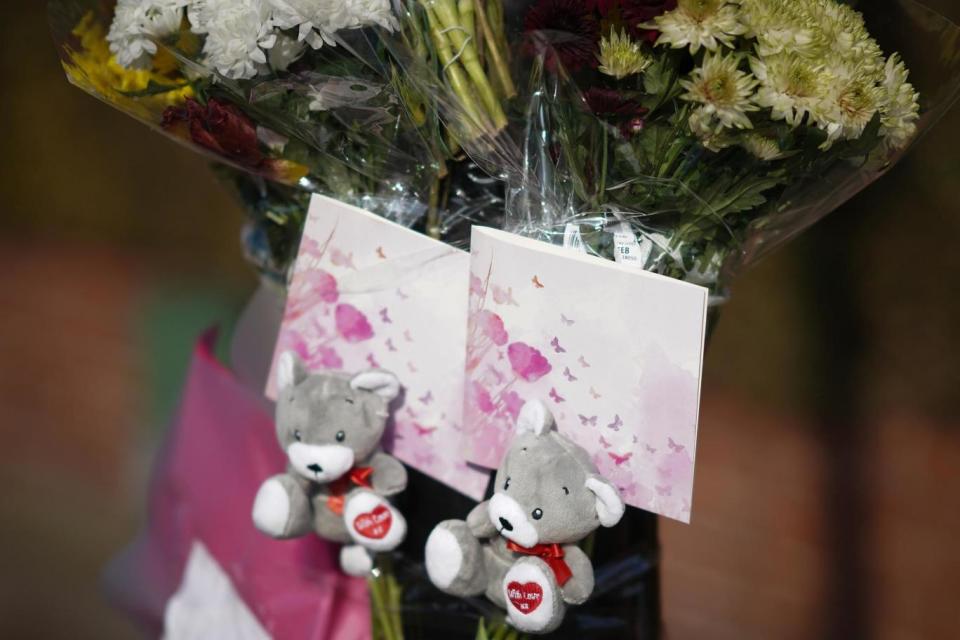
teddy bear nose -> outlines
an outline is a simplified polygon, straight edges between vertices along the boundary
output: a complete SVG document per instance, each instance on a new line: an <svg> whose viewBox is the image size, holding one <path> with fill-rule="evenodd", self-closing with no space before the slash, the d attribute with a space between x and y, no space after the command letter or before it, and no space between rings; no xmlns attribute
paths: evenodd
<svg viewBox="0 0 960 640"><path fill-rule="evenodd" d="M512 531L513 527L511 523L506 519L502 517L499 517L499 521L501 524L503 529L507 530L508 531Z"/></svg>
<svg viewBox="0 0 960 640"><path fill-rule="evenodd" d="M315 473L321 473L323 470L321 466L318 464L314 463L307 466L307 469Z"/></svg>

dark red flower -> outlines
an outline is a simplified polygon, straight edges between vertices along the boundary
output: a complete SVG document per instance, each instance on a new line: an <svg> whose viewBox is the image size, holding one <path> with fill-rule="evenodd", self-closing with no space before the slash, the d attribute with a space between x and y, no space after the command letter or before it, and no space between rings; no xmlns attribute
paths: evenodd
<svg viewBox="0 0 960 640"><path fill-rule="evenodd" d="M621 17L630 35L636 38L645 40L652 44L658 39L660 33L656 30L642 28L638 25L651 21L656 17L677 8L677 0L620 0Z"/></svg>
<svg viewBox="0 0 960 640"><path fill-rule="evenodd" d="M255 123L234 105L211 99L205 106L190 97L182 105L168 107L163 113L161 125L165 130L185 140L190 141L230 161L275 180L290 184L295 183L307 173L306 167L292 161L270 158L261 151Z"/></svg>
<svg viewBox="0 0 960 640"><path fill-rule="evenodd" d="M265 158L264 154L260 151L255 124L235 106L212 99L205 106L193 99L189 99L181 106L169 107L163 114L162 124L163 128L183 137L187 137L195 143L242 166L255 169L260 168Z"/></svg>
<svg viewBox="0 0 960 640"><path fill-rule="evenodd" d="M592 87L583 94L587 106L596 116L611 116L629 118L645 115L647 111L638 101L629 98L619 91L601 87Z"/></svg>
<svg viewBox="0 0 960 640"><path fill-rule="evenodd" d="M567 70L573 71L598 65L596 55L600 33L598 20L588 3L581 0L540 0L528 10L524 20L524 28L528 39L528 48L538 54L545 53L547 66L554 69L559 61Z"/></svg>
<svg viewBox="0 0 960 640"><path fill-rule="evenodd" d="M677 6L677 0L589 0L592 8L598 12L601 17L615 28L625 28L633 38L646 40L652 44L659 36L659 31L640 28L640 24L648 22L668 11L674 10Z"/></svg>

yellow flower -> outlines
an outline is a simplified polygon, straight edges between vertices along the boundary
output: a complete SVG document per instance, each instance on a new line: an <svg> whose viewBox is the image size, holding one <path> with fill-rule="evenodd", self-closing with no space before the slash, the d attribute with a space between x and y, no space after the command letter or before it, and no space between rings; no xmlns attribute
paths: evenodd
<svg viewBox="0 0 960 640"><path fill-rule="evenodd" d="M187 98L193 96L193 89L176 71L168 56L158 56L157 66L161 67L165 73L159 73L156 68L143 70L127 69L120 66L110 51L105 29L96 19L92 12L88 12L72 31L80 43L77 50L67 44L65 48L66 58L62 63L68 79L76 86L142 119L153 121L159 120L158 116L166 107L181 103ZM147 96L135 97L131 95L158 86L169 86L170 90Z"/></svg>
<svg viewBox="0 0 960 640"><path fill-rule="evenodd" d="M639 43L632 41L625 31L621 32L614 31L601 39L598 57L600 64L598 68L600 72L618 79L637 74L643 73L652 64L653 59L643 52Z"/></svg>

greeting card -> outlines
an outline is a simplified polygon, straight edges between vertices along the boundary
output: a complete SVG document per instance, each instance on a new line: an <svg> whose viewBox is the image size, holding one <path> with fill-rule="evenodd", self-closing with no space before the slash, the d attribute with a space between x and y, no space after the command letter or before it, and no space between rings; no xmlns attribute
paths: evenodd
<svg viewBox="0 0 960 640"><path fill-rule="evenodd" d="M276 354L294 350L311 369L358 371L376 366L396 373L405 388L386 447L405 463L479 500L489 477L481 468L496 468L512 434L517 414L525 401L537 398L549 404L561 432L589 451L601 473L618 486L626 503L687 522L690 516L707 299L707 289L496 230L474 227L470 255L331 198L314 197L290 287ZM272 373L268 396L274 394Z"/></svg>
<svg viewBox="0 0 960 640"><path fill-rule="evenodd" d="M500 231L473 228L467 342L463 450L469 461L495 469L512 438L517 414L525 402L536 397L546 402L556 417L559 431L590 452L599 472L617 485L626 503L687 522L690 518L701 372L708 291L704 288Z"/></svg>
<svg viewBox="0 0 960 640"><path fill-rule="evenodd" d="M339 370L354 372L380 367L397 374L403 385L391 432L385 437L385 448L405 463L474 498L481 499L488 481L488 474L467 464L466 460L456 454L460 447L467 315L468 254L355 207L322 196L313 197L290 287L274 360L287 350L298 354L310 370ZM267 395L275 399L275 374L270 372Z"/></svg>

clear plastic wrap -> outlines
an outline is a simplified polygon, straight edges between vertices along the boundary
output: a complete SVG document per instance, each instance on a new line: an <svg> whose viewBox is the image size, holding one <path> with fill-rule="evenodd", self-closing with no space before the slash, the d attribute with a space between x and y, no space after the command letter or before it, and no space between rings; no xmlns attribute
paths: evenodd
<svg viewBox="0 0 960 640"><path fill-rule="evenodd" d="M240 197L252 219L243 236L247 256L266 274L283 283L297 247L310 193L320 193L345 201L456 244L469 238L469 222L499 224L502 217L502 187L478 173L460 151L449 147L434 111L412 90L373 29L338 32L334 42L314 50L286 36L269 51L270 55L254 77L231 78L207 64L201 42L203 36L192 32L185 20L174 34L149 39L155 49L148 62L127 68L119 63L109 41L115 10L112 3L95 0L54 0L49 3L50 21L68 79L76 86L160 132L216 161L223 181ZM291 61L277 61L284 46L298 50Z"/></svg>
<svg viewBox="0 0 960 640"><path fill-rule="evenodd" d="M833 139L834 132L810 121L794 128L749 106L744 111L756 121L747 129L730 128L704 135L694 131L695 100L681 94L697 81L693 74L714 52L638 45L648 58L643 71L623 79L603 73L603 33L622 34L634 26L634 42L657 40L650 18L678 3L630 0L569 3L558 0L506 1L507 40L517 44L512 51L517 96L509 100L509 126L495 126L468 108L448 77L414 59L409 68L423 92L435 92L439 109L475 161L506 183L506 230L573 247L613 260L626 251L637 265L647 270L709 286L721 302L734 276L832 211L883 175L956 101L960 84L956 25L913 0L849 3L864 11L866 30L879 44L887 68L874 71L882 93L886 84L919 92L919 117L893 145L889 111L870 110L853 135ZM754 54L737 44L732 50L719 45L716 57L737 57L742 75L749 76ZM647 23L629 23L624 17L628 10L645 13ZM679 3L703 7L741 6L738 2ZM777 3L746 0L738 10ZM897 61L902 60L910 76L898 77ZM590 49L591 39L601 39L600 53ZM578 31L558 31L563 24L575 24ZM415 7L439 4L437 0L410 4Z"/></svg>

